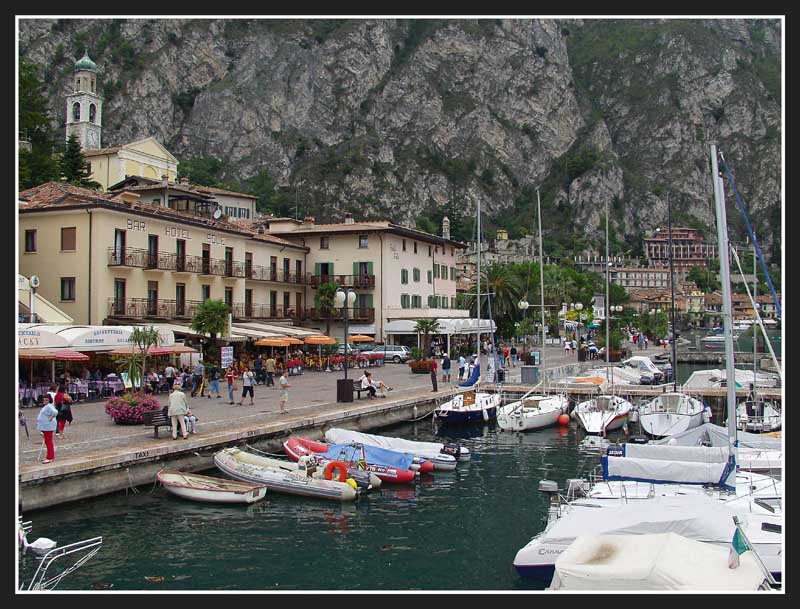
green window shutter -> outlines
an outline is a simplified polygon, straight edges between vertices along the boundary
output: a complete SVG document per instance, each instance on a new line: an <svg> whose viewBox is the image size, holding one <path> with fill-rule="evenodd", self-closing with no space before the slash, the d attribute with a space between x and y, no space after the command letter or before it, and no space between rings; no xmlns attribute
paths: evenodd
<svg viewBox="0 0 800 609"><path fill-rule="evenodd" d="M442 278L446 280L448 279L448 267L444 265L442 265Z"/></svg>
<svg viewBox="0 0 800 609"><path fill-rule="evenodd" d="M368 262L368 274L370 275L374 275L373 268L373 262Z"/></svg>
<svg viewBox="0 0 800 609"><path fill-rule="evenodd" d="M321 272L320 270L321 266L321 263L315 263L314 271L314 275L316 276L320 276Z"/></svg>
<svg viewBox="0 0 800 609"><path fill-rule="evenodd" d="M448 307L447 297L443 297L442 300L442 308L447 309Z"/></svg>
<svg viewBox="0 0 800 609"><path fill-rule="evenodd" d="M353 262L353 273L352 273L354 277L359 275L359 263L357 262Z"/></svg>
<svg viewBox="0 0 800 609"><path fill-rule="evenodd" d="M420 269L416 268L414 268L413 271L413 279L415 282L419 282L420 280Z"/></svg>
<svg viewBox="0 0 800 609"><path fill-rule="evenodd" d="M371 294L368 294L364 295L365 308L373 308L373 295Z"/></svg>
<svg viewBox="0 0 800 609"><path fill-rule="evenodd" d="M456 280L457 278L456 268L451 266L450 275L451 280Z"/></svg>
<svg viewBox="0 0 800 609"><path fill-rule="evenodd" d="M427 279L429 284L432 284L432 272L433 271L429 270L427 272Z"/></svg>
<svg viewBox="0 0 800 609"><path fill-rule="evenodd" d="M408 273L407 269L402 269L401 272L401 283L403 284L407 284L408 282Z"/></svg>

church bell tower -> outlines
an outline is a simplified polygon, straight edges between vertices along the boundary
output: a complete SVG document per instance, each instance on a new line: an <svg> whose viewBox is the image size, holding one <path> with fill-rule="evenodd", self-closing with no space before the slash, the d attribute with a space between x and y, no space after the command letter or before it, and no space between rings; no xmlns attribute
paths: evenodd
<svg viewBox="0 0 800 609"><path fill-rule="evenodd" d="M97 66L89 57L86 50L84 56L74 64L74 92L67 97L67 103L66 140L74 133L80 142L82 150L101 148L102 110L102 100L97 93Z"/></svg>

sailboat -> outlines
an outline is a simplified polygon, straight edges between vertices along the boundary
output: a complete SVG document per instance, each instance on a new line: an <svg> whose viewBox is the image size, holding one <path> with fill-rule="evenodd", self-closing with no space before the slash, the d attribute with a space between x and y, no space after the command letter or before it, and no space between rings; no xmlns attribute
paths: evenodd
<svg viewBox="0 0 800 609"><path fill-rule="evenodd" d="M502 398L501 392L481 392L470 389L462 393L457 394L451 399L439 405L434 411L434 419L441 424L457 424L492 421L496 418L498 408L501 404ZM477 201L477 222L476 226L477 238L477 321L481 324L480 309L480 278L481 274L480 263L482 252L482 240L480 199ZM496 351L494 336L494 324L492 323L491 331L492 339L488 355L487 377L490 382L495 381L496 369ZM470 378L458 387L470 388L474 387L480 382L480 330L477 335L478 351L478 360ZM491 311L491 296L489 296L489 319L492 320Z"/></svg>
<svg viewBox="0 0 800 609"><path fill-rule="evenodd" d="M553 395L547 395L535 394L535 388L522 395L521 399L499 407L497 411L497 424L502 430L511 431L525 431L539 429L557 424L560 415L566 413L569 407L569 401L565 394ZM537 189L537 201L539 248L539 259L542 323L542 347L540 365L540 369L544 371L544 348L546 341L546 334L544 308L543 259L540 201L538 187ZM519 304L520 309L525 310L529 307L529 303L522 299Z"/></svg>
<svg viewBox="0 0 800 609"><path fill-rule="evenodd" d="M576 407L573 413L579 424L587 433L604 435L609 431L621 428L627 420L629 412L634 409L630 401L613 394L613 388L612 393L607 395L600 395L580 403ZM608 207L606 202L605 216L606 232L606 279L605 312L606 337L605 346L605 373L606 381L612 385L616 382L615 376L611 374L610 359L610 336L609 265ZM614 369L619 372L624 373L623 369Z"/></svg>
<svg viewBox="0 0 800 609"><path fill-rule="evenodd" d="M671 436L688 430L710 421L710 409L697 399L684 393L670 392L661 395L639 407L639 421L642 428L647 434L657 437Z"/></svg>
<svg viewBox="0 0 800 609"><path fill-rule="evenodd" d="M557 531L556 526L570 528L575 536L592 532L593 523L608 523L606 531L621 534L647 533L641 528L651 526L664 514L666 527L693 517L702 518L721 502L738 512L756 516L746 535L756 534L761 538L753 544L757 554L762 555L771 573L779 578L781 573L782 535L782 481L761 474L740 471L735 420L736 397L734 383L727 385L728 431L724 446L666 444L654 445L627 444L610 446L602 460L603 482L591 486L581 479L569 480L565 506L556 483L549 480L540 480L540 490L550 495L549 523L546 529L518 552L513 564L521 575L533 575L549 568L574 537ZM723 298L727 376L734 377L733 342L727 226L721 180L718 176L716 146L711 148ZM636 497L635 504L644 508L639 522L620 527L619 523L627 504ZM667 496L676 513L674 518L667 515ZM596 508L612 508L607 517ZM561 545L561 549L548 545L551 538ZM728 542L726 533L717 543ZM709 543L716 543L711 539L702 539Z"/></svg>

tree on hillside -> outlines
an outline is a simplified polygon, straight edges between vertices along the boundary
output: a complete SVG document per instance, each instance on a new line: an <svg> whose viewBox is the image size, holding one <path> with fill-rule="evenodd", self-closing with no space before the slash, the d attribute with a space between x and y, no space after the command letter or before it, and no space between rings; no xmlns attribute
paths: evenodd
<svg viewBox="0 0 800 609"><path fill-rule="evenodd" d="M186 178L193 184L213 187L226 188L221 177L224 170L223 162L213 157L198 156L180 161L178 168L178 178Z"/></svg>
<svg viewBox="0 0 800 609"><path fill-rule="evenodd" d="M45 182L58 179L58 164L53 155L53 134L47 114L42 84L39 78L37 65L26 58L19 58L19 123L20 135L30 143L30 149L19 149L19 186L21 190L33 187Z"/></svg>
<svg viewBox="0 0 800 609"><path fill-rule="evenodd" d="M279 189L268 170L262 169L259 173L245 181L245 187L247 192L257 197L256 209L260 212L267 214L271 213L283 216L290 215L295 206L295 202L291 196L285 192Z"/></svg>
<svg viewBox="0 0 800 609"><path fill-rule="evenodd" d="M211 338L208 352L216 354L216 345L217 335L224 335L227 329L228 323L228 316L230 312L230 307L221 300L217 300L207 299L204 303L198 306L197 311L191 322L191 328L197 332L210 334Z"/></svg>
<svg viewBox="0 0 800 609"><path fill-rule="evenodd" d="M99 183L90 179L91 173L91 165L85 158L82 153L80 143L76 135L72 133L67 141L64 151L59 160L59 169L61 177L71 184L82 187L95 189L102 188Z"/></svg>

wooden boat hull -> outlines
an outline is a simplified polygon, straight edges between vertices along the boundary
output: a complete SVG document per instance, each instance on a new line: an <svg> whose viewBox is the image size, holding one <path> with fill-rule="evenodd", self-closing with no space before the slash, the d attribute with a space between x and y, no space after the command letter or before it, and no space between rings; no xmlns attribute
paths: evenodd
<svg viewBox="0 0 800 609"><path fill-rule="evenodd" d="M240 503L249 504L264 499L268 488L261 484L228 480L169 470L162 470L157 473L157 478L168 492L182 498L197 501L212 503Z"/></svg>

